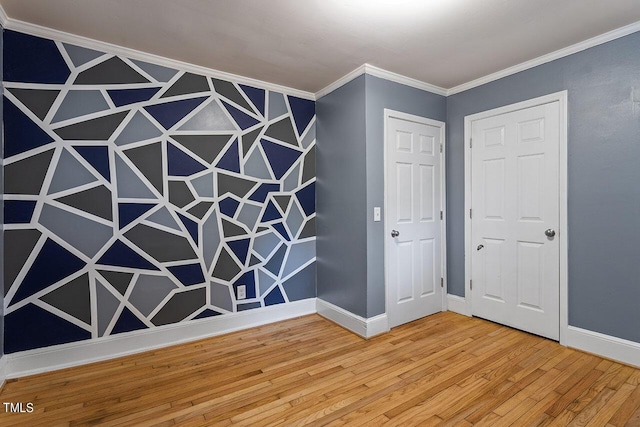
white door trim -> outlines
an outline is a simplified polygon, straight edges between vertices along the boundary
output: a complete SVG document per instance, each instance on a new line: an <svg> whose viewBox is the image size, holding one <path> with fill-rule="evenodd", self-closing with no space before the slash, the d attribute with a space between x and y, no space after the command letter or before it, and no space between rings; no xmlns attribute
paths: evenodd
<svg viewBox="0 0 640 427"><path fill-rule="evenodd" d="M439 128L440 132L442 148L440 155L441 171L440 175L442 220L441 221L441 266L442 288L442 310L447 310L447 291L446 228L446 220L447 216L446 207L446 170L445 166L446 140L445 136L446 125L444 122L431 119L385 108L383 125L384 139L383 151L384 155L384 200L383 221L385 241L387 236L392 232L387 225L386 214L388 210L388 203L387 199L388 191L387 160L387 126L389 119L394 118L411 121ZM386 244L383 243L385 282L385 311L386 313L391 300L388 284L390 280L388 276L389 272L387 263ZM368 217L373 213L367 212Z"/></svg>
<svg viewBox="0 0 640 427"><path fill-rule="evenodd" d="M568 235L567 208L567 106L568 92L565 90L525 101L486 111L466 116L464 123L464 151L465 185L465 289L466 312L472 314L470 281L471 275L471 259L470 255L472 250L470 209L471 209L471 122L494 116L554 102L559 102L560 117L559 158L559 193L560 225L558 234L560 255L560 294L559 298L560 304L560 343L566 346L568 330Z"/></svg>

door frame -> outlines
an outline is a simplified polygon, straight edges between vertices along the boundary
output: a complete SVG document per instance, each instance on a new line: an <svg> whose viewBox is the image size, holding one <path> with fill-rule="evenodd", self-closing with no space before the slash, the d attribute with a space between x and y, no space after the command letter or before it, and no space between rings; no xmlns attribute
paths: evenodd
<svg viewBox="0 0 640 427"><path fill-rule="evenodd" d="M562 91L516 103L466 116L464 120L464 160L465 182L465 199L464 206L465 226L464 230L465 240L465 296L466 314L472 316L472 302L470 284L471 277L472 231L472 223L469 212L472 206L471 189L471 158L472 154L471 145L471 127L473 122L482 119L554 102L559 102L559 125L560 129L559 144L559 228L558 232L560 265L559 272L559 311L559 320L560 344L566 345L568 329L568 231L567 208L567 172L568 100L568 90Z"/></svg>
<svg viewBox="0 0 640 427"><path fill-rule="evenodd" d="M383 247L384 264L385 304L385 313L389 313L387 309L391 301L387 246L387 236L392 232L387 222L386 212L388 212L388 186L389 184L387 163L388 127L388 121L393 118L415 122L436 127L440 129L440 137L442 149L440 153L440 198L442 214L441 227L441 272L442 286L441 303L442 311L447 310L447 292L446 229L446 221L447 217L446 204L446 172L445 163L446 143L445 139L446 133L446 123L444 122L385 108L384 113L383 130L384 134L383 143L384 190L383 225L384 230Z"/></svg>

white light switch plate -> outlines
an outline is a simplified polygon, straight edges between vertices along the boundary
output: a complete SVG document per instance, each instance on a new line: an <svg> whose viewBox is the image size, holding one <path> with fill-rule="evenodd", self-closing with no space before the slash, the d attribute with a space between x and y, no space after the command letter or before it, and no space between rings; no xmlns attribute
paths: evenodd
<svg viewBox="0 0 640 427"><path fill-rule="evenodd" d="M238 285L237 288L237 299L239 300L246 299L246 285Z"/></svg>
<svg viewBox="0 0 640 427"><path fill-rule="evenodd" d="M381 221L381 208L379 207L374 207L374 221L377 222Z"/></svg>

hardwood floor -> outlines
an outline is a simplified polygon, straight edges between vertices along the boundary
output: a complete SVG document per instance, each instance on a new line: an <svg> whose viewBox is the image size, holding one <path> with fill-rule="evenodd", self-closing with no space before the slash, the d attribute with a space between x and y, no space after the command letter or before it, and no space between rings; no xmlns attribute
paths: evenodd
<svg viewBox="0 0 640 427"><path fill-rule="evenodd" d="M178 425L189 426L212 425L289 426L308 425L473 426L640 426L640 370L560 346L554 342L482 320L444 312L397 328L387 334L366 341L318 316L313 315L222 336L104 362L34 376L8 382L0 394L0 402L33 402L35 410L29 414L7 414L0 406L0 426L108 425L113 426Z"/></svg>

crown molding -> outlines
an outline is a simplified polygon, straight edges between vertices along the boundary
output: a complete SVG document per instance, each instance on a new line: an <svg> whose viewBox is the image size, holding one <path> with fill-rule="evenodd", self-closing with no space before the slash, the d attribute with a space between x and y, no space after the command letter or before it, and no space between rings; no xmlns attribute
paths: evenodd
<svg viewBox="0 0 640 427"><path fill-rule="evenodd" d="M316 100L328 94L365 73L365 68L367 64L363 64L347 74L323 88L316 92L315 95Z"/></svg>
<svg viewBox="0 0 640 427"><path fill-rule="evenodd" d="M107 53L121 56L194 73L261 88L311 100L316 100L313 93L238 75L156 55L125 47L61 31L22 21L13 19L4 14L4 23L2 23L3 15L3 9L0 13L0 21L4 28L62 42L73 44Z"/></svg>
<svg viewBox="0 0 640 427"><path fill-rule="evenodd" d="M447 90L447 96L453 95L494 81L517 73L585 50L628 35L640 31L640 21L622 27L608 32L592 38L552 52L533 59L502 70L471 81L454 87Z"/></svg>
<svg viewBox="0 0 640 427"><path fill-rule="evenodd" d="M9 19L9 18L1 4L0 7L0 25L4 28L6 28L7 23Z"/></svg>

